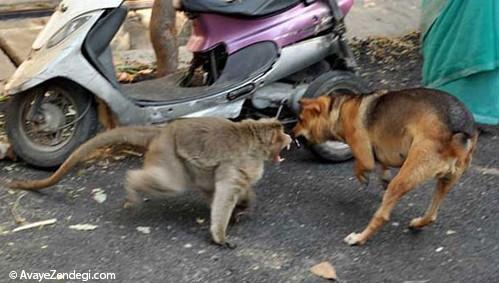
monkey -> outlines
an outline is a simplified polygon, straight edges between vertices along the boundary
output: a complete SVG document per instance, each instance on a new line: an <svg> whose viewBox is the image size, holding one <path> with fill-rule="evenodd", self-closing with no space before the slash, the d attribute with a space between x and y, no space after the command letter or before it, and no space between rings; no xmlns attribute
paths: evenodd
<svg viewBox="0 0 499 283"><path fill-rule="evenodd" d="M209 202L211 209L210 232L214 243L227 247L234 247L226 239L226 230L236 205L244 208L251 207L254 194L252 187L262 176L264 171L264 161L271 160L277 163L281 161L280 152L285 148L290 148L291 137L284 133L282 124L276 119L245 120L238 122L233 122L227 119L211 117L212 118L184 118L176 120L161 128L153 126L135 127L119 127L100 134L82 145L70 155L54 174L45 179L28 181L9 181L8 186L15 189L36 190L54 185L78 163L96 149L105 146L120 144L129 144L134 146L147 148L142 169L128 170L126 178L125 190L127 194L125 207L134 207L142 201L141 194L162 198L172 197L193 188L197 189Z"/></svg>

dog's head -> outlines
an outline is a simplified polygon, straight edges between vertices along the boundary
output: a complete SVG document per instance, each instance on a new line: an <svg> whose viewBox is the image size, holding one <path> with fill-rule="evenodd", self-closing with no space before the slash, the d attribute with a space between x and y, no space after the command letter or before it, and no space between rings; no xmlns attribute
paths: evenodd
<svg viewBox="0 0 499 283"><path fill-rule="evenodd" d="M302 136L306 138L310 143L316 144L325 142L331 137L331 126L329 114L330 106L333 102L331 97L327 96L321 96L314 99L300 99L300 105L301 109L297 123L293 130L293 134L295 138Z"/></svg>

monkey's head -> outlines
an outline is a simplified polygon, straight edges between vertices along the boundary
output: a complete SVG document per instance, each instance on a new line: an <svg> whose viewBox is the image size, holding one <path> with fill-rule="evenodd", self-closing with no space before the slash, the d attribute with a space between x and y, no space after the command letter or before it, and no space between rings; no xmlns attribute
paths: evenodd
<svg viewBox="0 0 499 283"><path fill-rule="evenodd" d="M331 121L329 113L330 106L333 102L331 97L327 96L321 96L314 99L300 99L300 106L301 110L298 118L298 122L292 131L295 138L302 137L306 138L310 143L317 144L325 142L331 137Z"/></svg>
<svg viewBox="0 0 499 283"><path fill-rule="evenodd" d="M251 120L243 121L247 123L251 123L255 133L258 135L258 139L262 142L263 149L267 156L267 158L277 163L281 161L280 152L285 148L289 148L292 141L291 137L284 132L284 128L282 124L276 119L261 119L257 121Z"/></svg>

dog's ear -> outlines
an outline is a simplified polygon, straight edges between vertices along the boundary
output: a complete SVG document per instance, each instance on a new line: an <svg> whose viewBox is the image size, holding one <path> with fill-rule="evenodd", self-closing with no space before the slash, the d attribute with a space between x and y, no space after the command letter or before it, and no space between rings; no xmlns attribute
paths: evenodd
<svg viewBox="0 0 499 283"><path fill-rule="evenodd" d="M313 102L313 99L305 98L301 98L299 101L300 106L303 107Z"/></svg>
<svg viewBox="0 0 499 283"><path fill-rule="evenodd" d="M312 102L305 104L307 105L302 105L302 109L305 110L307 110L314 114L319 114L321 112L321 108L320 103L319 103L316 101L310 101Z"/></svg>

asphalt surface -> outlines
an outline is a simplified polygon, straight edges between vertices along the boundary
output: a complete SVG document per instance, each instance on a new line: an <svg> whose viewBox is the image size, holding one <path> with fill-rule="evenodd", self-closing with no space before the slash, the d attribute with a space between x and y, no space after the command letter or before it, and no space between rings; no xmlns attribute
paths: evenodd
<svg viewBox="0 0 499 283"><path fill-rule="evenodd" d="M340 282L495 282L499 281L499 133L498 128L489 128L480 138L472 166L446 198L436 223L418 233L407 230L409 220L422 214L428 204L434 186L432 182L413 191L404 197L394 210L391 221L364 246L350 247L342 241L351 232L358 232L366 225L380 203L382 191L376 178L372 176L369 188L360 188L352 173L353 161L336 164L322 162L304 148L284 152L285 161L277 166L269 164L263 178L256 187L257 207L252 216L230 227L227 235L238 248L231 250L217 247L209 241L209 209L199 195L193 193L169 200L150 200L134 213L122 208L124 197L123 180L126 170L140 166L140 158L128 156L118 161L100 161L82 165L58 185L37 193L10 192L0 188L0 237L0 282L9 282L8 275L10 271L45 272L55 268L58 272L115 272L118 282L326 282L309 271L312 266L328 260L336 269ZM416 53L414 58L395 60L389 69L384 63L361 60L362 71L373 87L398 87L418 85L420 62ZM21 163L0 161L0 177L35 178L46 176L47 172L32 169ZM56 224L12 233L8 232L17 227L14 221L13 210L30 222L56 218ZM93 200L92 189L102 189L108 197L102 204ZM77 231L68 226L82 223L98 225L93 231ZM138 231L136 227L150 227L149 235Z"/></svg>

